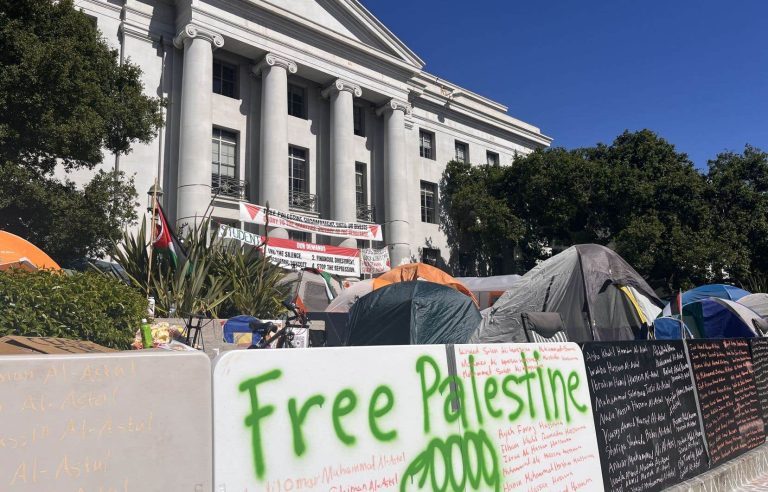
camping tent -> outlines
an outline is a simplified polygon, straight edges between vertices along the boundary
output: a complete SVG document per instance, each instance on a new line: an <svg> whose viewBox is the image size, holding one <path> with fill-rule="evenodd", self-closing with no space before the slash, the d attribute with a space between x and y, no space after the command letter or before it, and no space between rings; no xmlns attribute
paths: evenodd
<svg viewBox="0 0 768 492"><path fill-rule="evenodd" d="M696 287L687 291L682 294L682 301L683 305L702 299L714 297L736 301L745 296L751 294L748 291L728 284L709 284Z"/></svg>
<svg viewBox="0 0 768 492"><path fill-rule="evenodd" d="M768 294L764 293L755 293L740 298L737 302L753 310L762 317L768 317Z"/></svg>
<svg viewBox="0 0 768 492"><path fill-rule="evenodd" d="M350 346L466 343L480 321L480 314L471 299L446 286L426 281L411 281L392 284L376 290L358 300L352 309L348 325L349 333L345 344Z"/></svg>
<svg viewBox="0 0 768 492"><path fill-rule="evenodd" d="M424 280L448 286L470 297L477 306L477 301L470 290L464 285L452 276L433 266L421 263L410 263L392 269L388 272L374 279L373 290L378 289L386 285L397 282L403 282L417 280Z"/></svg>
<svg viewBox="0 0 768 492"><path fill-rule="evenodd" d="M521 277L520 275L512 274L510 275L504 275L484 277L457 277L456 280L460 282L468 288L478 300L480 309L484 309L493 305L501 295L513 286Z"/></svg>
<svg viewBox="0 0 768 492"><path fill-rule="evenodd" d="M0 231L0 271L12 268L20 268L28 270L45 269L60 270L59 265L44 252L31 243L20 237L5 231Z"/></svg>
<svg viewBox="0 0 768 492"><path fill-rule="evenodd" d="M748 291L728 284L706 284L691 289L682 293L682 304L685 305L698 300L710 298L719 298L736 301L750 294ZM671 305L667 303L662 312L663 316L671 316Z"/></svg>
<svg viewBox="0 0 768 492"><path fill-rule="evenodd" d="M654 339L667 340L682 339L681 329L686 333L686 338L692 338L693 336L689 328L683 323L678 319L670 317L660 317L653 320L654 334Z"/></svg>
<svg viewBox="0 0 768 492"><path fill-rule="evenodd" d="M683 319L695 338L721 338L754 337L768 328L768 324L756 313L750 309L736 302L718 298L702 299L683 305Z"/></svg>
<svg viewBox="0 0 768 492"><path fill-rule="evenodd" d="M497 301L472 338L470 343L499 342L522 342L526 340L520 321L520 314L524 312L559 312L564 320L569 340L577 342L595 340L602 341L635 339L643 336L643 331L661 311L662 304L651 288L634 269L615 252L601 245L586 244L571 247L535 267L527 273Z"/></svg>
<svg viewBox="0 0 768 492"><path fill-rule="evenodd" d="M348 313L356 302L360 298L372 292L374 279L367 279L352 284L347 288L341 291L337 297L335 297L325 310L325 312L331 312Z"/></svg>
<svg viewBox="0 0 768 492"><path fill-rule="evenodd" d="M293 272L286 274L280 282L281 285L290 284L290 299L300 298L308 312L318 312L324 310L342 289L341 284L337 278L326 273L313 269L308 268L303 270Z"/></svg>

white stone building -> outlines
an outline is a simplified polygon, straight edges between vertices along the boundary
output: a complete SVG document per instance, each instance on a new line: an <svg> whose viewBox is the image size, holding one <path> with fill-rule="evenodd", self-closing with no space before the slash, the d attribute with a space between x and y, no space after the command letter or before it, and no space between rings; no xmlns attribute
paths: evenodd
<svg viewBox="0 0 768 492"><path fill-rule="evenodd" d="M213 216L221 222L239 225L239 200L336 220L383 223L385 240L395 265L406 259L433 261L440 255L447 260L449 252L444 234L440 231L438 186L446 163L454 158L510 165L516 156L550 144L551 140L537 128L507 115L507 107L423 71L424 62L356 0L76 0L76 6L92 17L108 42L126 58L141 67L146 93L166 98L166 126L152 143L134 146L132 154L105 158L104 168L116 167L134 177L140 196L158 179L164 192L163 203L168 215L181 224L205 213L212 196L218 193ZM339 241L275 229L273 235L329 244Z"/></svg>

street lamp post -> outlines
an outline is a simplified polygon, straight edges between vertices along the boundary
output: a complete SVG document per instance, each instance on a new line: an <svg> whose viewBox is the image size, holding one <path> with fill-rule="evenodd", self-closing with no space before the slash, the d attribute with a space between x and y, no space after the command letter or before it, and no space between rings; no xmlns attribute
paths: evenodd
<svg viewBox="0 0 768 492"><path fill-rule="evenodd" d="M156 197L159 204L161 202L163 194L162 188L155 182L150 188L147 193L148 196L147 201L147 211L152 212L154 208L154 198Z"/></svg>

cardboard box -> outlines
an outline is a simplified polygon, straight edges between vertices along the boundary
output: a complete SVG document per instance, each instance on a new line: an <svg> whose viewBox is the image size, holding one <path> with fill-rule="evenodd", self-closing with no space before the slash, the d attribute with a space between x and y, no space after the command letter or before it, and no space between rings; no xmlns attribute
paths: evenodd
<svg viewBox="0 0 768 492"><path fill-rule="evenodd" d="M56 354L79 353L99 353L116 352L116 350L88 341L49 337L4 336L0 340L0 355L37 354Z"/></svg>

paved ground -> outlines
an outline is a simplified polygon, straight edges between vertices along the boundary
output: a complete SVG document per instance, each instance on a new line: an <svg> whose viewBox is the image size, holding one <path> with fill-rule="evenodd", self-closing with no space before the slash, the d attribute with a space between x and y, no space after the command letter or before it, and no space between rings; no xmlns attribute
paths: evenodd
<svg viewBox="0 0 768 492"><path fill-rule="evenodd" d="M768 492L768 443L763 445L688 481L667 489L668 492L760 492Z"/></svg>

